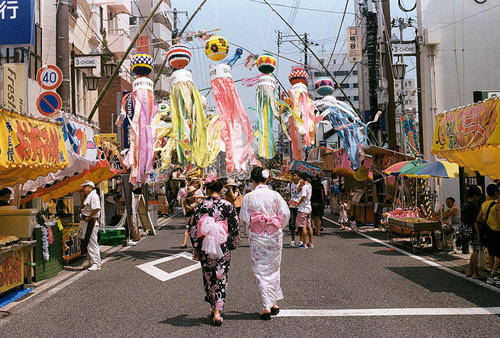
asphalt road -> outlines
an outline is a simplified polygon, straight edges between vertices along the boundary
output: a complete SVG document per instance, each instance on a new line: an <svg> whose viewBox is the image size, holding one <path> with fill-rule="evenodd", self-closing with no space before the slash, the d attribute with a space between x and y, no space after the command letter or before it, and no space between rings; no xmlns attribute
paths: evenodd
<svg viewBox="0 0 500 338"><path fill-rule="evenodd" d="M282 266L282 286L285 297L279 304L285 316L273 318L270 322L260 321L258 315L260 303L250 266L248 243L245 239L233 254L229 276L229 290L223 315L225 320L221 328L212 327L208 318L209 306L203 300L202 274L199 269L165 281L158 280L136 266L186 251L178 247L182 237L182 218L174 218L157 232L157 236L144 239L137 246L115 253L101 271L80 273L48 292L29 299L12 309L13 314L0 320L0 337L63 337L74 336L107 337L139 336L143 337L195 337L199 336L246 337L276 336L280 337L329 336L411 337L434 336L498 336L500 329L499 315L472 315L468 314L448 315L435 314L443 309L465 311L500 310L500 293L393 250L355 233L339 231L337 227L327 227L324 235L315 239L315 249L284 248ZM187 258L178 258L156 265L165 272L171 273L194 264ZM321 316L308 310L328 310ZM361 310L356 316L351 311L343 312L334 310ZM392 309L392 314L382 316L384 309ZM367 316L366 309L376 312ZM418 312L409 314L403 311Z"/></svg>

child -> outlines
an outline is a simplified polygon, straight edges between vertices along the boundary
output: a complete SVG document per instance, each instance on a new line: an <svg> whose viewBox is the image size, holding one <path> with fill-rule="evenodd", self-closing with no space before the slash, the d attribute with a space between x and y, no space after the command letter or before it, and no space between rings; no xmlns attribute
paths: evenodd
<svg viewBox="0 0 500 338"><path fill-rule="evenodd" d="M341 228L341 230L345 230L347 229L346 224L350 223L349 222L349 220L347 214L348 205L342 201L343 200L339 198L339 204L340 212L339 221Z"/></svg>

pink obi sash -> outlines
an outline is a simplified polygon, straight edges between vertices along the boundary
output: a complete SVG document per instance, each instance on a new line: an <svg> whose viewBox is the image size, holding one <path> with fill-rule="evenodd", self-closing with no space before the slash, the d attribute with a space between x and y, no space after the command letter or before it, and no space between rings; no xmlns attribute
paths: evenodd
<svg viewBox="0 0 500 338"><path fill-rule="evenodd" d="M250 228L255 234L261 235L265 232L269 234L272 234L276 232L281 229L282 218L276 215L272 216L267 215L261 212L252 212L250 220Z"/></svg>
<svg viewBox="0 0 500 338"><path fill-rule="evenodd" d="M222 258L223 254L220 246L227 241L228 235L228 226L227 221L217 221L212 217L206 214L200 218L197 224L198 228L197 235L198 238L204 237L202 244L202 250L208 255L212 258L218 259Z"/></svg>

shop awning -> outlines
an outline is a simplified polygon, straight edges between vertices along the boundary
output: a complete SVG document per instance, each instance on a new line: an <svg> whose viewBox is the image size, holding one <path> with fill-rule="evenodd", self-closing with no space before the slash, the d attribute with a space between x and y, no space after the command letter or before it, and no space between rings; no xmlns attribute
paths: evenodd
<svg viewBox="0 0 500 338"><path fill-rule="evenodd" d="M62 123L62 127L64 139L68 155L69 162L69 166L54 173L49 173L48 175L39 177L35 180L30 180L23 185L23 195L36 191L39 187L46 187L54 184L55 182L63 180L69 177L77 175L97 164L98 160L98 152L94 137L94 132L91 125L70 115L61 112L57 121Z"/></svg>
<svg viewBox="0 0 500 338"><path fill-rule="evenodd" d="M500 167L499 163L500 153L500 98L493 98L476 104L442 113L436 116L434 135L431 152L441 158L446 158L448 161L458 163L459 165L478 172L483 175L489 176L493 179L500 179Z"/></svg>
<svg viewBox="0 0 500 338"><path fill-rule="evenodd" d="M305 173L311 176L323 175L322 169L323 168L314 166L306 162L296 160L292 162L292 163L289 170L293 172L294 171L298 172Z"/></svg>
<svg viewBox="0 0 500 338"><path fill-rule="evenodd" d="M60 124L52 123L32 118L0 109L0 186L12 186L18 183L23 183L62 169L69 165L67 152L63 136L62 128Z"/></svg>
<svg viewBox="0 0 500 338"><path fill-rule="evenodd" d="M42 197L44 202L65 196L81 189L81 184L86 180L90 180L97 184L105 180L109 179L118 174L127 173L116 145L102 138L98 135L95 135L95 140L98 151L98 161L96 165L75 176L67 177L63 180L57 182L50 186L37 189L34 193L30 193L20 201L24 203L36 197Z"/></svg>

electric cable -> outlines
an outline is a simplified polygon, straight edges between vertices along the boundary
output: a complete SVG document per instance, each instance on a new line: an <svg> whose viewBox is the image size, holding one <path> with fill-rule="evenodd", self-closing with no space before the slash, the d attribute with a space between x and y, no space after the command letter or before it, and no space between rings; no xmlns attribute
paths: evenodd
<svg viewBox="0 0 500 338"><path fill-rule="evenodd" d="M341 32L345 17L347 9L349 2L349 0L346 0L346 3L344 9L344 13L343 13L341 21L335 42L333 48L332 52L326 66L328 69L328 67L335 52L335 51L338 41L340 33Z"/></svg>

